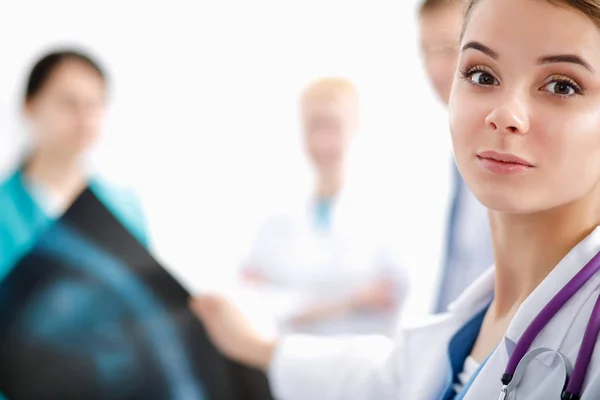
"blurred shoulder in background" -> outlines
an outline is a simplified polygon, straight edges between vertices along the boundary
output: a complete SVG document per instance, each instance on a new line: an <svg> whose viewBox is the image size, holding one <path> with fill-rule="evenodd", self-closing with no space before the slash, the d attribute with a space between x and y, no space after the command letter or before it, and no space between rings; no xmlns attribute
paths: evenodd
<svg viewBox="0 0 600 400"><path fill-rule="evenodd" d="M453 191L447 221L446 246L444 259L433 312L440 313L447 311L448 306L471 284L493 265L493 251L487 210L474 196L463 180L453 159L448 158L448 166L451 170ZM420 46L427 74L439 98L446 105L448 104L457 66L460 36L463 24L463 2L459 0L424 0L421 4L419 17L420 27Z"/></svg>

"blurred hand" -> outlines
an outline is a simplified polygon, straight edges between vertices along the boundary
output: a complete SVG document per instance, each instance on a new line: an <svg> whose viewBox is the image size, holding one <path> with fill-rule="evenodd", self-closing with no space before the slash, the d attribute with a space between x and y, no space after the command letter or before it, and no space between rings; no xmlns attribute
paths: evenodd
<svg viewBox="0 0 600 400"><path fill-rule="evenodd" d="M395 286L391 280L383 279L370 283L360 288L355 292L341 299L327 301L323 300L305 309L293 317L290 321L293 326L300 327L320 322L328 319L341 317L360 312L369 312L390 310L396 305Z"/></svg>
<svg viewBox="0 0 600 400"><path fill-rule="evenodd" d="M241 276L243 281L248 283L257 284L262 284L266 283L266 279L264 277L258 270L251 268L244 268L241 272Z"/></svg>
<svg viewBox="0 0 600 400"><path fill-rule="evenodd" d="M191 300L191 308L202 321L214 345L227 357L238 362L266 371L271 361L276 345L275 341L270 341L260 336L252 327L250 323L232 303L223 297L215 295L207 295L197 297Z"/></svg>
<svg viewBox="0 0 600 400"><path fill-rule="evenodd" d="M355 310L360 311L375 311L388 310L394 307L396 302L395 289L393 281L386 279L382 279L368 284L357 291L354 295L352 301Z"/></svg>

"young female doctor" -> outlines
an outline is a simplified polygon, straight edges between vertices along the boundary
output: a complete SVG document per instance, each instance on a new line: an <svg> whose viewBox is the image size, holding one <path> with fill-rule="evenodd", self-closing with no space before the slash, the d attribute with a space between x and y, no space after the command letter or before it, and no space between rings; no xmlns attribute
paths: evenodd
<svg viewBox="0 0 600 400"><path fill-rule="evenodd" d="M22 256L33 246L39 233L66 210L84 188L88 185L99 198L143 244L148 244L148 238L141 208L135 196L129 191L107 183L88 174L84 166L85 151L94 143L99 134L106 106L106 77L100 66L88 56L75 51L61 51L48 54L38 61L30 73L26 88L24 108L26 119L32 130L33 145L24 163L6 180L0 183L0 280L6 275L17 261Z"/></svg>
<svg viewBox="0 0 600 400"><path fill-rule="evenodd" d="M212 297L199 298L192 305L202 317L216 344L227 354L239 360L268 370L277 399L400 399L421 400L444 399L600 399L600 352L596 341L600 326L600 309L597 305L600 282L600 189L600 0L469 0L457 71L450 102L450 123L456 160L463 177L478 199L489 208L496 266L469 288L451 307L449 312L424 325L404 330L394 344L381 338L322 339L305 336L289 336L273 342L260 339L226 301Z"/></svg>

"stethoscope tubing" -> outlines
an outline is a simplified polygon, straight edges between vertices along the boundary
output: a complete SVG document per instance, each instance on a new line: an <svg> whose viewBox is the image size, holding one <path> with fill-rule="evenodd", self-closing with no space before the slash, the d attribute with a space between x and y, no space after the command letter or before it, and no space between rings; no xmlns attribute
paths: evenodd
<svg viewBox="0 0 600 400"><path fill-rule="evenodd" d="M598 253L548 302L527 328L517 343L510 357L502 379L505 386L511 381L517 367L538 335L550 321L564 306L600 269L600 253ZM571 377L567 386L567 392L579 397L600 330L600 298L599 298L590 317Z"/></svg>

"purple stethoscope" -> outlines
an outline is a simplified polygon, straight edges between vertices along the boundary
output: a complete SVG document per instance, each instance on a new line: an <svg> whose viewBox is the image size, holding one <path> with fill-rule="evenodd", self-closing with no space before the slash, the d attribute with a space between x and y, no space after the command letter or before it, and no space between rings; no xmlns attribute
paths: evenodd
<svg viewBox="0 0 600 400"><path fill-rule="evenodd" d="M525 357L531 345L537 336L556 314L600 269L600 253L598 253L560 290L532 321L518 341L514 350L511 355L501 380L503 385L499 400L506 400L513 389L511 383L522 378L520 375L517 380L515 374L522 375L522 371L516 371L519 364ZM594 307L589 321L571 374L561 396L561 400L580 400L584 380L588 370L590 362L600 331L600 296Z"/></svg>

